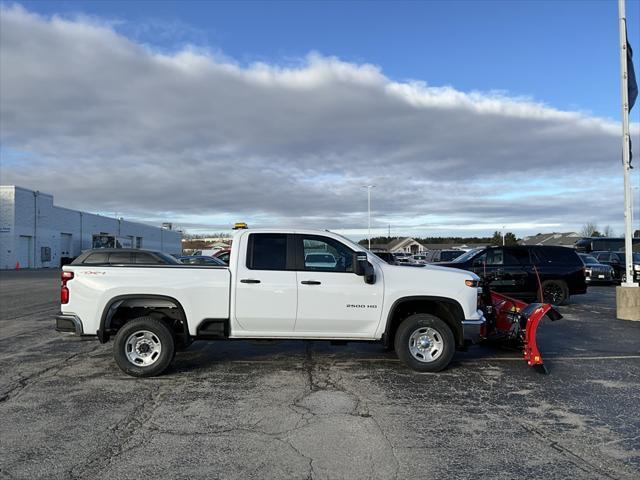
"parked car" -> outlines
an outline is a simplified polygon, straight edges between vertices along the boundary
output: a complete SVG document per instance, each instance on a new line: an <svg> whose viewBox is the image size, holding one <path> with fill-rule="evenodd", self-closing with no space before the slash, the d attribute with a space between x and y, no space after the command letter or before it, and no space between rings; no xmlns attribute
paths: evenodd
<svg viewBox="0 0 640 480"><path fill-rule="evenodd" d="M222 249L218 251L212 256L219 259L228 265L230 260L231 250L232 249Z"/></svg>
<svg viewBox="0 0 640 480"><path fill-rule="evenodd" d="M426 264L427 262L427 258L425 254L414 254L412 257L412 262L416 264Z"/></svg>
<svg viewBox="0 0 640 480"><path fill-rule="evenodd" d="M541 290L544 302L556 305L563 304L571 295L586 294L587 288L583 263L574 249L556 246L515 246L511 247L490 247L474 249L458 257L452 262L434 264L472 271L482 277L484 282L489 284L491 289L513 297L532 300L538 297Z"/></svg>
<svg viewBox="0 0 640 480"><path fill-rule="evenodd" d="M201 255L193 255L191 256L182 256L177 259L183 264L196 265L223 266L227 265L221 260L217 258L211 256Z"/></svg>
<svg viewBox="0 0 640 480"><path fill-rule="evenodd" d="M466 252L462 250L452 249L442 249L440 250L432 250L430 255L428 259L429 263L449 262L454 260Z"/></svg>
<svg viewBox="0 0 640 480"><path fill-rule="evenodd" d="M614 271L614 277L617 282L624 282L626 279L626 258L624 252L597 251L599 252L592 252L592 256L596 258L598 262L611 266ZM633 260L634 281L640 281L640 253L633 252Z"/></svg>
<svg viewBox="0 0 640 480"><path fill-rule="evenodd" d="M613 268L609 265L600 263L596 258L591 255L583 253L578 253L585 266L585 279L588 284L593 284L600 283L609 284L615 282L615 276Z"/></svg>
<svg viewBox="0 0 640 480"><path fill-rule="evenodd" d="M313 269L332 269L336 267L337 261L334 255L330 253L324 252L319 253L307 253L305 256L305 267Z"/></svg>
<svg viewBox="0 0 640 480"><path fill-rule="evenodd" d="M128 248L99 248L87 250L80 254L70 265L121 265L128 264L151 265L165 265L180 264L181 262L171 255L159 251L142 249Z"/></svg>

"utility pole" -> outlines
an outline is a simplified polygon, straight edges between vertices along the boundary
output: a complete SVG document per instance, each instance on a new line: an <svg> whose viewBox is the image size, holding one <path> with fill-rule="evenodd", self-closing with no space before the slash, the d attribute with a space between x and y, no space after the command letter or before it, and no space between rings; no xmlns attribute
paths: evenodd
<svg viewBox="0 0 640 480"><path fill-rule="evenodd" d="M506 243L505 240L505 227L503 224L502 229L502 243L503 247L504 247Z"/></svg>
<svg viewBox="0 0 640 480"><path fill-rule="evenodd" d="M625 0L619 0L618 4L619 8L619 30L620 52L621 82L622 110L622 145L623 161L624 187L624 212L625 262L626 280L623 286L638 286L633 280L632 245L632 228L631 221L632 215L631 206L630 171L629 128L629 109L628 86L627 55L627 42L626 25Z"/></svg>

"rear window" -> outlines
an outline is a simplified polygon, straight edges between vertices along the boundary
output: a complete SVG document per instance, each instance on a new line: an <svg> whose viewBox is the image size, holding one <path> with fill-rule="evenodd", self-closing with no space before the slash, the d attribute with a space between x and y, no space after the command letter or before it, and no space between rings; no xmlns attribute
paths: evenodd
<svg viewBox="0 0 640 480"><path fill-rule="evenodd" d="M131 254L128 252L115 252L110 254L109 259L109 263L112 264L126 264L131 263Z"/></svg>
<svg viewBox="0 0 640 480"><path fill-rule="evenodd" d="M138 264L161 264L166 263L166 260L164 261L161 260L148 253L141 253L139 252L135 254L135 263Z"/></svg>
<svg viewBox="0 0 640 480"><path fill-rule="evenodd" d="M287 242L287 236L284 234L252 234L250 240L251 250L247 259L247 268L255 270L286 270Z"/></svg>
<svg viewBox="0 0 640 480"><path fill-rule="evenodd" d="M107 258L108 254L104 252L99 252L95 253L89 254L82 263L85 264L103 264L107 262Z"/></svg>
<svg viewBox="0 0 640 480"><path fill-rule="evenodd" d="M583 266L583 265L577 254L573 249L566 247L539 247L534 250L537 263L542 264L562 264Z"/></svg>

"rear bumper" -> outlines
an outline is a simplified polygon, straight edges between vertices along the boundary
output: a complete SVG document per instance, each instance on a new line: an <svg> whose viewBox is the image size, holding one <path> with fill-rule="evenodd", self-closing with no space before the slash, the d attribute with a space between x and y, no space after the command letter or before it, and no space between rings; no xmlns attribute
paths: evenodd
<svg viewBox="0 0 640 480"><path fill-rule="evenodd" d="M82 321L76 315L62 314L55 317L56 321L56 325L55 329L59 332L73 333L76 335L82 335L84 334Z"/></svg>
<svg viewBox="0 0 640 480"><path fill-rule="evenodd" d="M486 337L486 320L484 316L479 317L481 318L466 320L462 321L463 331L463 335L465 343L477 343Z"/></svg>

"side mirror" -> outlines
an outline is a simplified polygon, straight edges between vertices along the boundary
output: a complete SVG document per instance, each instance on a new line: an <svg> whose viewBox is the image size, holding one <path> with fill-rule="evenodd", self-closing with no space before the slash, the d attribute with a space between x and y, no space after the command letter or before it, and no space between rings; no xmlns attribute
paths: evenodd
<svg viewBox="0 0 640 480"><path fill-rule="evenodd" d="M375 284L376 278L375 271L373 265L369 262L365 253L359 252L354 254L354 258L355 274L359 276L363 276L365 283L370 284Z"/></svg>

